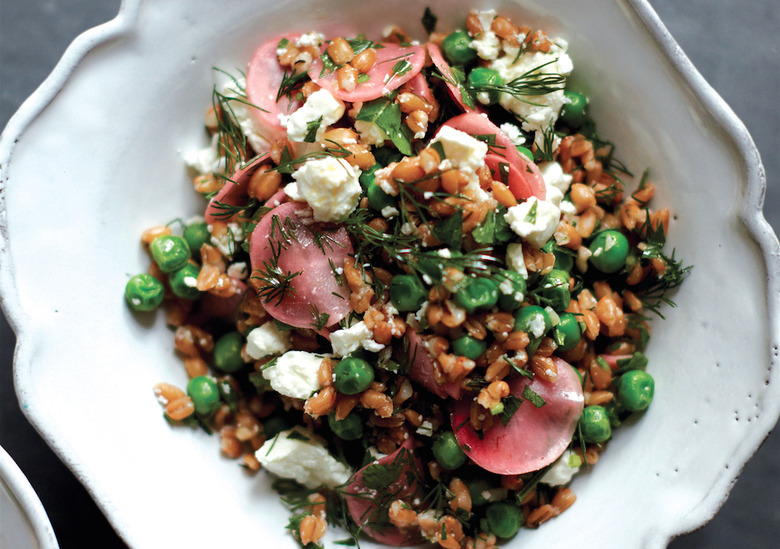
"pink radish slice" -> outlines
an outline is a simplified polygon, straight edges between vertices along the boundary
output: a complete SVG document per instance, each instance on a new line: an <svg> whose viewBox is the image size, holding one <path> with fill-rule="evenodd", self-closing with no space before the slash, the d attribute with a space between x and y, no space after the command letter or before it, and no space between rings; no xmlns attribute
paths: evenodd
<svg viewBox="0 0 780 549"><path fill-rule="evenodd" d="M362 531L375 540L386 545L395 546L413 545L422 542L419 536L401 530L394 526L390 525L380 531L372 529L368 524L375 521L374 514L378 507L376 503L377 498L388 492L396 494L392 499L410 500L418 490L417 482L408 483L407 473L411 471L412 465L420 472L421 464L413 454L414 443L410 437L396 452L382 458L377 461L362 468L355 473L346 487L347 494L345 497L351 517L359 526L363 526ZM373 465L390 465L394 463L401 464L398 479L379 493L363 484L363 473Z"/></svg>
<svg viewBox="0 0 780 549"><path fill-rule="evenodd" d="M273 250L278 249L277 268L285 275L300 272L290 280L290 291L273 297L263 304L268 313L279 321L299 328L313 328L316 324L315 314L327 314L326 327L337 323L350 312L349 298L350 289L336 280L333 269L343 268L344 263L353 250L345 228L332 231L313 221L311 210L305 204L298 202L287 202L273 209L262 218L251 235L250 256L253 277L261 276L273 262ZM320 248L314 238L315 231L328 236L322 239ZM285 239L281 234L282 230L289 236Z"/></svg>
<svg viewBox="0 0 780 549"><path fill-rule="evenodd" d="M283 188L274 193L265 203L264 206L271 208L278 206L289 200Z"/></svg>
<svg viewBox="0 0 780 549"><path fill-rule="evenodd" d="M506 426L497 418L481 440L468 422L471 402L466 400L459 401L452 407L451 422L458 442L464 449L468 457L485 470L498 474L521 474L538 470L554 462L569 445L583 409L584 399L579 377L573 368L566 362L558 358L553 358L559 373L556 383L549 383L538 378L531 380L523 376L510 381L511 395L522 397L523 389L528 386L545 400L546 404L537 409L530 401L523 401Z"/></svg>
<svg viewBox="0 0 780 549"><path fill-rule="evenodd" d="M534 190L529 183L526 178L521 175L515 165L511 164L504 158L495 154L490 153L486 155L485 162L492 172L494 180L505 182L516 199L524 199L533 196ZM501 173L505 170L504 174Z"/></svg>
<svg viewBox="0 0 780 549"><path fill-rule="evenodd" d="M450 397L457 400L460 396L461 389L459 384L452 382L438 383L435 374L435 368L431 357L426 346L420 337L409 327L405 333L410 345L409 352L409 357L413 360L409 374L411 379L419 383L424 387L437 396L444 398Z"/></svg>
<svg viewBox="0 0 780 549"><path fill-rule="evenodd" d="M337 73L324 68L321 59L315 60L309 71L310 78L338 99L351 102L364 102L376 99L385 95L407 82L420 72L425 62L425 49L420 46L407 46L403 47L393 43L382 43L380 48L376 49L376 61L372 68L367 72L368 80L357 84L354 90L348 91L339 88ZM397 69L401 74L394 74L394 67L403 62L405 71Z"/></svg>
<svg viewBox="0 0 780 549"><path fill-rule="evenodd" d="M445 78L444 82L451 97L465 112L484 112L484 108L477 104L472 107L466 104L463 99L462 93L459 87L452 82L455 82L450 66L444 58L438 45L429 42L426 46L433 63Z"/></svg>
<svg viewBox="0 0 780 549"><path fill-rule="evenodd" d="M279 120L278 114L288 115L300 106L300 101L291 101L290 97L285 94L277 103L277 97L285 71L278 61L276 53L280 39L285 38L294 43L300 35L294 35L280 36L267 41L256 50L248 68L246 79L246 90L248 101L258 108L252 108L251 112L256 123L260 134L270 142L285 138L286 130Z"/></svg>
<svg viewBox="0 0 780 549"><path fill-rule="evenodd" d="M486 117L472 112L457 116L447 121L444 125L449 126L474 136L495 135L495 145L489 146L489 152L504 158L511 164L515 166L520 176L525 179L528 187L533 191L533 195L540 200L544 200L546 196L546 190L544 180L537 166L520 153L509 137ZM516 198L527 198L525 197L516 195Z"/></svg>
<svg viewBox="0 0 780 549"><path fill-rule="evenodd" d="M217 221L225 221L231 216L230 212L220 207L220 205L239 206L246 204L249 200L247 194L247 189L250 181L254 173L259 167L264 159L262 155L250 161L247 166L237 171L230 179L225 182L223 187L210 201L206 209L204 217L207 223L211 224Z"/></svg>
<svg viewBox="0 0 780 549"><path fill-rule="evenodd" d="M418 73L408 81L408 91L422 98L429 103L433 103L434 98L433 93L426 80L426 79L422 73Z"/></svg>

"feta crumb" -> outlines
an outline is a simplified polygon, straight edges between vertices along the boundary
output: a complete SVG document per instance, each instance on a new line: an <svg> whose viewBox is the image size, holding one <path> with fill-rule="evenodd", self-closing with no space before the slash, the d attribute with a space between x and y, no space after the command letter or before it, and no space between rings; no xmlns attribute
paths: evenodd
<svg viewBox="0 0 780 549"><path fill-rule="evenodd" d="M279 355L291 349L290 340L290 335L288 331L279 331L274 321L270 321L250 331L247 337L246 353L252 358L256 360L270 356Z"/></svg>
<svg viewBox="0 0 780 549"><path fill-rule="evenodd" d="M526 139L523 135L518 127L514 124L507 122L500 125L500 128L509 138L516 146L521 146L525 144Z"/></svg>
<svg viewBox="0 0 780 549"><path fill-rule="evenodd" d="M370 121L356 120L354 124L354 127L359 136L360 143L365 145L381 147L388 138L385 132L376 124Z"/></svg>
<svg viewBox="0 0 780 549"><path fill-rule="evenodd" d="M209 231L211 234L211 243L226 257L232 257L236 250L236 244L242 242L244 238L243 232L241 226L236 223L232 222L227 224L227 229L220 237L213 234L211 226L209 226Z"/></svg>
<svg viewBox="0 0 780 549"><path fill-rule="evenodd" d="M569 450L566 450L557 461L555 461L548 471L544 475L538 482L552 486L558 486L568 484L574 475L579 471L582 461L576 454Z"/></svg>
<svg viewBox="0 0 780 549"><path fill-rule="evenodd" d="M291 175L296 182L285 187L285 193L295 200L305 200L313 210L315 221L338 221L346 217L357 207L362 190L359 180L360 169L352 166L345 159L328 156L320 159L309 159Z"/></svg>
<svg viewBox="0 0 780 549"><path fill-rule="evenodd" d="M386 218L391 218L399 215L400 211L396 208L392 206L385 206L381 211L382 216Z"/></svg>
<svg viewBox="0 0 780 549"><path fill-rule="evenodd" d="M431 422L426 420L421 423L421 425L416 429L416 433L420 435L429 437L433 436L433 426Z"/></svg>
<svg viewBox="0 0 780 549"><path fill-rule="evenodd" d="M448 248L444 248L437 251L437 255L443 258L451 258L452 256L451 250L448 249Z"/></svg>
<svg viewBox="0 0 780 549"><path fill-rule="evenodd" d="M416 230L416 226L411 222L406 221L408 222L403 223L400 228L401 234L405 235L409 235L414 233Z"/></svg>
<svg viewBox="0 0 780 549"><path fill-rule="evenodd" d="M518 272L524 279L528 279L528 274L524 259L521 243L511 243L507 245L506 256L506 262L508 267L514 271Z"/></svg>
<svg viewBox="0 0 780 549"><path fill-rule="evenodd" d="M347 356L361 347L370 352L380 352L385 346L373 340L373 334L363 321L359 321L351 327L335 331L330 335L330 339L334 355L341 357Z"/></svg>
<svg viewBox="0 0 780 549"><path fill-rule="evenodd" d="M267 139L262 135L252 112L256 107L246 103L246 82L244 77L239 77L235 79L229 78L220 86L222 95L228 98L237 98L240 100L229 101L230 110L235 121L240 127L250 145L256 151L268 150L270 145Z"/></svg>
<svg viewBox="0 0 780 549"><path fill-rule="evenodd" d="M226 157L219 155L220 149L218 140L219 136L216 133L207 147L186 152L184 155L185 164L196 172L201 175L211 173L224 173L227 163Z"/></svg>
<svg viewBox="0 0 780 549"><path fill-rule="evenodd" d="M271 387L280 394L294 398L306 399L322 387L317 376L322 360L322 356L303 351L287 351L274 362L270 363L262 371L263 377L270 382Z"/></svg>
<svg viewBox="0 0 780 549"><path fill-rule="evenodd" d="M248 277L248 270L246 262L238 262L228 266L226 272L229 277L243 280Z"/></svg>
<svg viewBox="0 0 780 549"><path fill-rule="evenodd" d="M300 426L296 426L292 429L280 432L275 438L266 441L256 452L255 456L266 470L281 477L293 479L311 490L323 485L333 487L346 483L351 475L351 470L345 465L330 455L322 442L314 434Z"/></svg>
<svg viewBox="0 0 780 549"><path fill-rule="evenodd" d="M466 133L448 126L443 126L430 143L441 143L445 158L441 164L446 168L455 167L467 173L475 173L484 163L488 148L486 143L477 139Z"/></svg>
<svg viewBox="0 0 780 549"><path fill-rule="evenodd" d="M560 220L560 210L553 204L546 201L539 201L536 197L532 197L517 206L510 207L504 217L514 232L537 248L541 248L552 236ZM535 214L531 213L532 208L536 208Z"/></svg>
<svg viewBox="0 0 780 549"><path fill-rule="evenodd" d="M297 40L295 44L298 48L303 48L311 46L316 48L320 46L325 39L325 36L321 33L315 31L311 31L311 32L301 35Z"/></svg>
<svg viewBox="0 0 780 549"><path fill-rule="evenodd" d="M514 288L510 279L504 279L498 286L499 291L504 295L510 295L514 293Z"/></svg>
<svg viewBox="0 0 780 549"><path fill-rule="evenodd" d="M497 58L491 62L490 67L498 72L506 83L529 73L533 74L537 68L539 73L552 74L559 74L566 77L573 71L573 64L566 51L569 45L563 40L558 40L551 47L549 52L539 52L527 51L518 57L516 52L505 51L504 55ZM538 96L524 96L522 100L506 93L501 93L500 104L515 115L521 122L523 131L534 131L538 134L555 123L563 106L567 102L562 89Z"/></svg>
<svg viewBox="0 0 780 549"><path fill-rule="evenodd" d="M287 128L288 139L295 142L303 142L310 132L310 125L320 120L316 135L316 141L320 141L326 127L336 122L343 116L345 110L344 103L335 98L325 88L312 93L302 106L287 117L285 121L280 120Z"/></svg>

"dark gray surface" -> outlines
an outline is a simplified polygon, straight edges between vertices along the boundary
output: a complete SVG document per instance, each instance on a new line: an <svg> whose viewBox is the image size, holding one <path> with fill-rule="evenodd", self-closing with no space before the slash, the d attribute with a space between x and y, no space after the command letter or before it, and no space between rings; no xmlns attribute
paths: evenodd
<svg viewBox="0 0 780 549"><path fill-rule="evenodd" d="M694 64L747 125L760 150L766 169L768 182L765 215L777 232L780 227L780 159L780 112L776 99L780 85L780 2L776 0L651 0L652 4ZM106 549L124 546L83 488L40 438L21 413L13 390L11 368L14 336L4 319L0 319L0 443L17 462L41 498L63 549L97 546ZM77 34L114 16L120 3L115 0L0 0L0 127L4 126L15 110L49 73L67 46ZM715 518L701 529L671 542L672 549L697 548L776 547L780 533L780 435L775 433L769 437L753 459L749 462L729 499Z"/></svg>

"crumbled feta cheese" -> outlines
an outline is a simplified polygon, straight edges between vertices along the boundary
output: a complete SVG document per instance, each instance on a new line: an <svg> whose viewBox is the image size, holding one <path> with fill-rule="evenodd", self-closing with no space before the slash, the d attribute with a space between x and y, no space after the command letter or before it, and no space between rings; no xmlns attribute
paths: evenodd
<svg viewBox="0 0 780 549"><path fill-rule="evenodd" d="M416 430L416 432L418 435L430 437L433 436L433 426L431 422L425 419L421 424Z"/></svg>
<svg viewBox="0 0 780 549"><path fill-rule="evenodd" d="M330 339L334 355L342 357L350 354L361 347L370 352L380 352L385 346L373 340L373 334L363 321L360 321L348 328L335 331L330 335Z"/></svg>
<svg viewBox="0 0 780 549"><path fill-rule="evenodd" d="M476 50L479 57L486 60L493 60L497 58L500 50L500 41L497 35L491 29L493 20L496 16L496 10L486 10L478 11L477 15L483 30L475 39L470 42L470 47Z"/></svg>
<svg viewBox="0 0 780 549"><path fill-rule="evenodd" d="M448 249L448 248L444 248L437 251L437 255L438 255L443 258L451 258L452 256L451 250Z"/></svg>
<svg viewBox="0 0 780 549"><path fill-rule="evenodd" d="M497 71L505 82L509 82L528 73L533 73L535 69L542 67L538 72L548 74L559 74L565 77L572 73L573 67L571 59L566 52L568 45L564 40L558 40L551 47L548 53L528 51L518 57L514 52L505 51L504 55L492 61L490 67ZM562 89L538 96L523 96L521 100L507 93L502 93L499 101L502 106L516 115L522 123L522 130L541 132L555 124L563 104L567 103Z"/></svg>
<svg viewBox="0 0 780 549"><path fill-rule="evenodd" d="M546 331L546 328L544 318L541 314L537 314L531 318L529 325L529 332L537 339L543 337Z"/></svg>
<svg viewBox="0 0 780 549"><path fill-rule="evenodd" d="M516 146L521 146L525 144L526 138L522 134L519 128L514 124L507 122L500 125L500 128L509 138Z"/></svg>
<svg viewBox="0 0 780 549"><path fill-rule="evenodd" d="M388 138L385 132L376 124L370 121L356 120L354 124L355 131L358 133L360 143L365 145L381 147Z"/></svg>
<svg viewBox="0 0 780 549"><path fill-rule="evenodd" d="M248 277L248 270L246 262L238 262L228 266L226 272L229 277L243 280Z"/></svg>
<svg viewBox="0 0 780 549"><path fill-rule="evenodd" d="M488 148L486 143L475 138L466 133L448 126L443 126L438 132L430 144L441 143L445 157L441 164L439 168L443 170L451 167L455 167L467 173L473 173L483 165Z"/></svg>
<svg viewBox="0 0 780 549"><path fill-rule="evenodd" d="M416 226L411 222L406 221L408 222L403 223L400 228L401 234L405 235L409 235L414 233L416 230Z"/></svg>
<svg viewBox="0 0 780 549"><path fill-rule="evenodd" d="M394 168L394 164L380 169L374 172L375 182L384 192L390 196L397 196L399 192L398 188L393 186L390 182L392 178L392 172Z"/></svg>
<svg viewBox="0 0 780 549"><path fill-rule="evenodd" d="M505 295L510 295L514 293L514 288L510 279L505 279L499 284L498 288L501 293Z"/></svg>
<svg viewBox="0 0 780 549"><path fill-rule="evenodd" d="M326 127L336 122L343 116L345 110L344 103L335 98L325 88L312 93L303 105L283 120L280 117L280 122L286 126L289 140L296 142L304 142L311 129L311 124L319 122L315 140L320 141Z"/></svg>
<svg viewBox="0 0 780 549"><path fill-rule="evenodd" d="M582 462L580 457L571 451L567 449L555 463L548 470L538 482L552 486L558 486L568 484L574 475L578 472Z"/></svg>
<svg viewBox="0 0 780 549"><path fill-rule="evenodd" d="M532 197L517 206L510 207L504 217L514 232L537 248L541 248L553 234L560 220L560 210L553 204L546 201L539 201L536 197Z"/></svg>
<svg viewBox="0 0 780 549"><path fill-rule="evenodd" d="M561 213L565 216L572 216L576 214L576 207L571 201L567 200L562 200L560 205L560 209Z"/></svg>
<svg viewBox="0 0 780 549"><path fill-rule="evenodd" d="M343 484L348 481L351 475L351 470L345 465L330 455L322 442L314 434L299 426L292 429L280 432L276 437L268 440L256 451L255 456L266 470L281 477L293 479L311 490L323 485L334 487Z"/></svg>
<svg viewBox="0 0 780 549"><path fill-rule="evenodd" d="M211 226L209 226L209 231L211 234L211 243L226 257L232 257L236 250L236 245L244 240L244 236L241 226L236 223L232 222L227 224L227 229L220 237L213 234Z"/></svg>
<svg viewBox="0 0 780 549"><path fill-rule="evenodd" d="M321 33L315 31L311 31L311 32L301 35L297 40L295 44L297 47L302 48L309 47L309 46L317 48L322 44L326 37Z"/></svg>
<svg viewBox="0 0 780 549"><path fill-rule="evenodd" d="M351 213L357 206L362 190L359 180L360 169L352 166L345 159L329 156L324 158L307 160L292 176L295 182L287 185L285 189L286 194L294 200L305 200L313 210L315 221L338 221L343 219Z"/></svg>
<svg viewBox="0 0 780 549"><path fill-rule="evenodd" d="M573 178L571 174L564 173L562 166L557 162L548 162L537 165L544 180L546 188L546 200L553 203L560 208L560 205L564 195L568 190Z"/></svg>
<svg viewBox="0 0 780 549"><path fill-rule="evenodd" d="M508 267L514 271L518 272L524 279L528 279L528 274L524 259L521 243L511 243L507 245L506 256L506 262Z"/></svg>
<svg viewBox="0 0 780 549"><path fill-rule="evenodd" d="M219 136L215 134L212 138L210 145L204 148L189 151L184 154L184 160L187 166L202 175L209 173L224 173L227 161L225 157L220 155L219 142L218 140Z"/></svg>
<svg viewBox="0 0 780 549"><path fill-rule="evenodd" d="M382 216L386 218L391 218L399 215L400 211L396 208L392 206L385 206L381 211Z"/></svg>
<svg viewBox="0 0 780 549"><path fill-rule="evenodd" d="M288 331L279 331L274 321L270 321L250 331L247 337L246 353L251 357L256 360L270 356L279 355L283 354L291 348L290 341L290 335Z"/></svg>
<svg viewBox="0 0 780 549"><path fill-rule="evenodd" d="M280 394L295 398L306 399L322 387L317 376L322 360L322 356L303 351L287 351L275 361L266 366L262 371L263 377L270 382L271 387Z"/></svg>

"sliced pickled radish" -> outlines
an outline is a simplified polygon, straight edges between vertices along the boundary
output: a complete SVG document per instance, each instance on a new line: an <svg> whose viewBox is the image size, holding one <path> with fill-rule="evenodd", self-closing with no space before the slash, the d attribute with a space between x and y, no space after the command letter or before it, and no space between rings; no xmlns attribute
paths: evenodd
<svg viewBox="0 0 780 549"><path fill-rule="evenodd" d="M463 99L461 89L455 84L455 80L450 66L444 58L438 45L429 42L426 47L433 63L443 76L445 85L452 99L466 112L484 112L484 110L480 105L476 104L473 106L468 105Z"/></svg>
<svg viewBox="0 0 780 549"><path fill-rule="evenodd" d="M450 397L456 400L460 398L461 389L459 383L449 382L439 384L436 377L433 361L423 341L411 328L407 328L406 332L406 336L409 342L409 356L412 362L409 374L412 380L416 381L432 393L442 398Z"/></svg>

